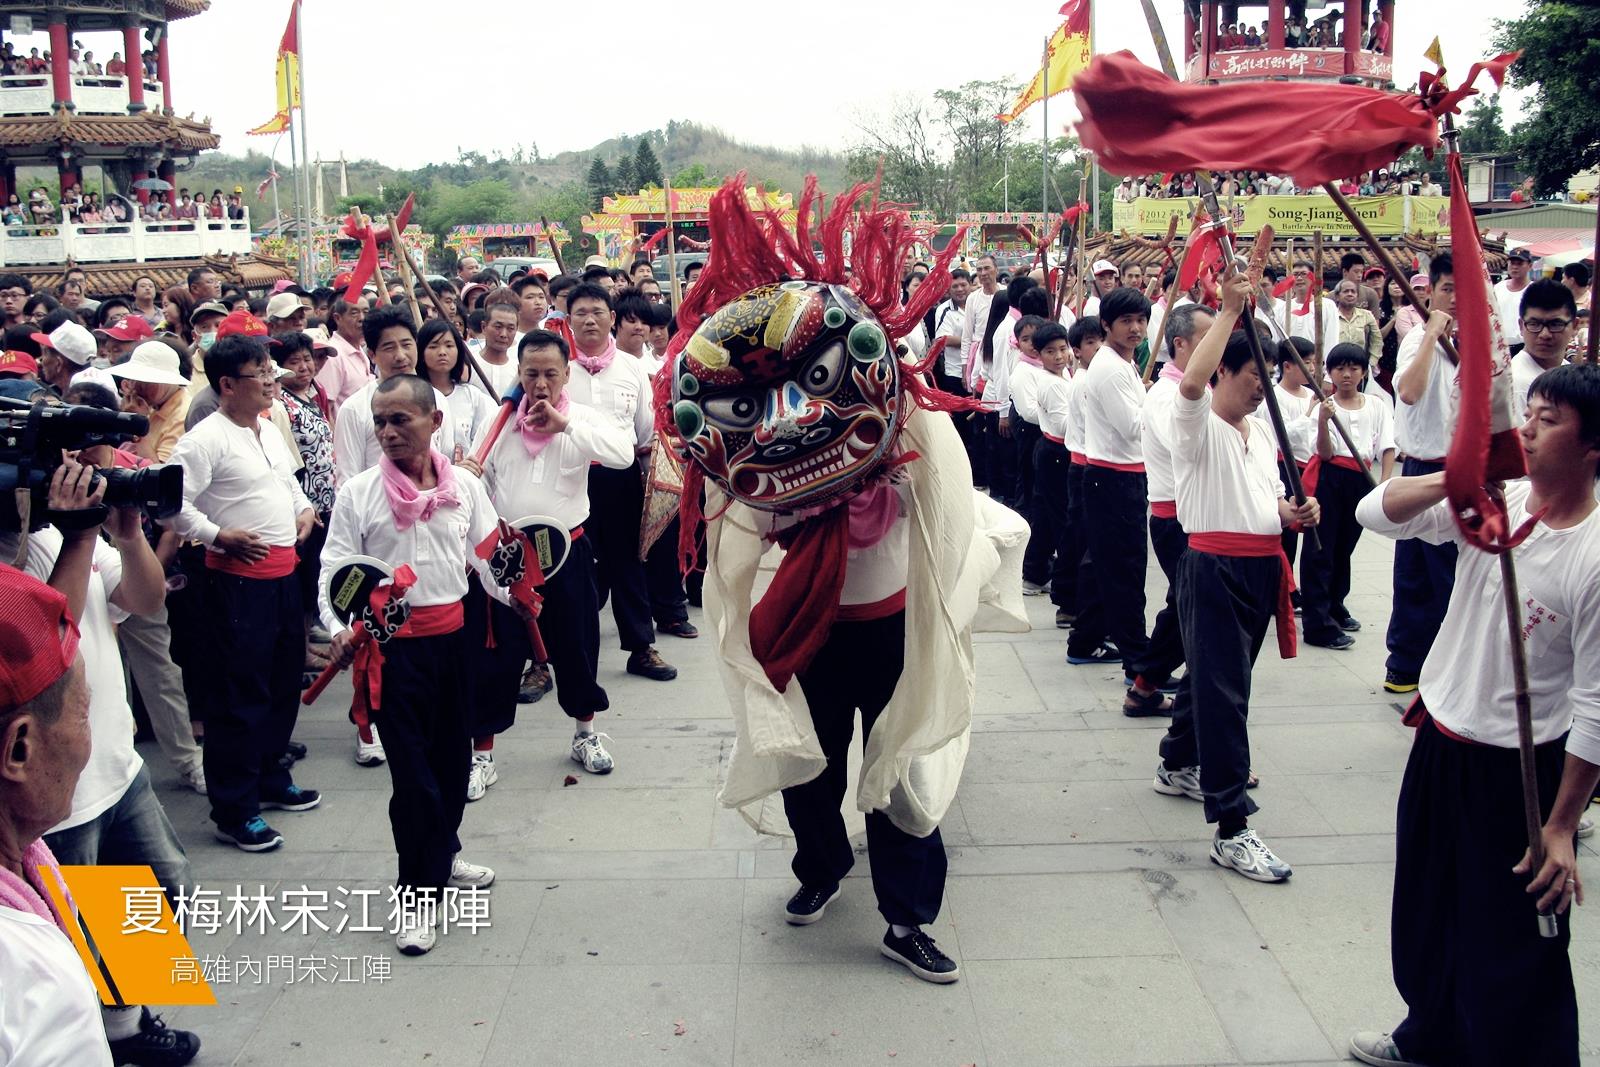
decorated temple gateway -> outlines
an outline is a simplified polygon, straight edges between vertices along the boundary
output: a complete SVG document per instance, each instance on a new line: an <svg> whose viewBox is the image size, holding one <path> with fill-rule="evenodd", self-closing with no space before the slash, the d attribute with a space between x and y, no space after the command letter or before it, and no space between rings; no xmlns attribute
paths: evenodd
<svg viewBox="0 0 1600 1067"><path fill-rule="evenodd" d="M546 241L546 229L542 222L457 225L445 237L444 246L458 257L472 256L486 264L501 256L535 257L546 254L550 244ZM571 243L571 238L564 226L557 222L551 222L549 232L558 247L564 247Z"/></svg>
<svg viewBox="0 0 1600 1067"><path fill-rule="evenodd" d="M0 77L0 204L14 191L26 206L31 190L40 187L55 210L53 219L32 216L0 227L0 268L24 274L38 287L54 287L68 264L84 268L91 296L130 292L135 277L149 274L161 287L183 281L192 268L206 264L235 284L259 290L288 275L283 261L253 252L248 212L241 218L144 221L142 208L154 197L174 204L182 172L201 151L218 148L220 141L205 120L175 114L168 28L172 21L204 14L210 0L73 0L69 3L23 2L5 3L0 39L25 56L39 41L33 34L47 32L52 65L47 72ZM94 224L67 223L58 205L69 191L100 194L107 216ZM73 74L66 59L78 43L107 60L118 54L126 61L126 74ZM148 76L141 57L153 52L156 76Z"/></svg>
<svg viewBox="0 0 1600 1067"><path fill-rule="evenodd" d="M665 227L667 222L667 193L663 188L644 188L637 193L603 198L601 211L581 218L582 231L595 243L597 253L619 265L639 246ZM678 252L702 248L709 235L707 227L710 201L716 188L676 188L671 190L671 207ZM795 220L793 197L787 193L758 190L753 187L746 189L752 206L761 204L779 211L786 226L793 227Z"/></svg>

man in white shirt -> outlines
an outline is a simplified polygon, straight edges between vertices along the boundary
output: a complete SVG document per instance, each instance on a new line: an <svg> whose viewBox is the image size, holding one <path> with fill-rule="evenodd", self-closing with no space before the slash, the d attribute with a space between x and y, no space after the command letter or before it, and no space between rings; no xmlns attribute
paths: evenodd
<svg viewBox="0 0 1600 1067"><path fill-rule="evenodd" d="M418 363L415 328L408 310L404 306L390 305L376 310L364 317L362 329L366 347L378 369L378 379L365 384L340 406L334 429L334 452L337 471L341 483L376 464L381 454L371 415L372 398L379 383L391 377L415 373ZM464 452L472 443L455 441L453 420L443 419L434 439L434 446L448 457L453 457L458 447ZM439 392L435 402L440 411L448 410L448 399Z"/></svg>
<svg viewBox="0 0 1600 1067"><path fill-rule="evenodd" d="M1582 900L1581 872L1575 857L1575 833L1600 777L1600 524L1594 491L1600 460L1600 367L1574 364L1549 371L1532 388L1521 436L1529 477L1505 485L1506 520L1512 530L1542 511L1516 555L1542 824L1543 867L1533 872L1527 858L1512 666L1498 556L1463 546L1456 591L1422 671L1419 692L1404 721L1417 729L1398 800L1391 956L1395 986L1409 1007L1406 1019L1390 1034L1363 1031L1352 1038L1351 1053L1368 1064L1577 1064L1579 1057L1578 1011L1569 956L1571 903ZM1461 537L1440 473L1395 479L1367 495L1357 510L1362 525L1385 536L1457 543ZM1557 936L1542 937L1535 908L1554 913Z"/></svg>
<svg viewBox="0 0 1600 1067"><path fill-rule="evenodd" d="M1514 356L1520 352L1523 346L1523 337L1519 326L1521 297L1524 290L1528 287L1532 256L1525 246L1508 251L1507 277L1495 284L1492 291L1510 353Z"/></svg>
<svg viewBox="0 0 1600 1067"><path fill-rule="evenodd" d="M591 463L617 470L635 470L633 437L629 428L585 405L572 402L567 389L571 374L568 345L558 334L537 329L524 335L519 354L520 379L526 393L513 425L500 437L481 468L484 485L501 519L512 523L534 514L552 519L567 529L573 543L565 564L539 589L543 602L538 622L554 673L558 704L576 722L570 757L594 774L609 773L615 764L592 726L595 714L610 708L606 691L598 685L599 623L594 554L583 527L589 516L588 478ZM488 712L503 731L514 712L527 641L525 633L501 644L495 655L509 663ZM497 778L492 753L475 743L473 774L482 782L478 794ZM467 459L461 467L478 474L477 464ZM480 721L474 741L481 742L485 729ZM505 615L506 610L495 604L493 611ZM511 628L496 627L497 636Z"/></svg>
<svg viewBox="0 0 1600 1067"><path fill-rule="evenodd" d="M947 298L936 307L933 316L932 344L942 347L942 355L932 365L936 382L942 390L958 396L969 395L963 378L964 356L961 341L966 320L966 306L973 279L966 269L958 267L952 269ZM965 447L974 476L978 481L977 416L972 413L957 413L951 416Z"/></svg>
<svg viewBox="0 0 1600 1067"><path fill-rule="evenodd" d="M1455 418L1451 393L1456 368L1437 341L1455 332L1453 316L1455 295L1452 257L1447 251L1434 256L1429 265L1430 313L1427 323L1407 334L1398 348L1394 381L1396 399L1396 445L1403 458L1401 476L1414 477L1442 470ZM1388 652L1384 690L1394 693L1415 692L1420 671L1448 607L1456 569L1456 545L1452 542L1433 544L1414 538L1400 538L1394 549L1392 609L1386 637Z"/></svg>
<svg viewBox="0 0 1600 1067"><path fill-rule="evenodd" d="M421 955L434 947L440 897L446 887L487 889L496 878L493 869L461 860L459 837L471 752L467 709L462 704L470 686L463 628L469 569L476 570L491 598L506 600L494 574L475 550L497 533L497 518L480 481L433 448L431 440L444 415L435 405L436 392L424 379L408 374L385 379L373 398L373 415L383 447L383 459L341 487L329 523L318 596L321 619L333 637L329 658L342 667L358 661L358 684L369 691L372 673L380 674L381 716L393 791L388 810L398 858L397 889L418 904L402 911L395 945L405 955ZM411 613L396 634L381 646L368 642L358 653L352 628L334 612L328 588L338 562L352 555L364 555L411 567L417 578L405 595Z"/></svg>
<svg viewBox="0 0 1600 1067"><path fill-rule="evenodd" d="M1206 821L1218 825L1210 853L1212 862L1260 882L1282 882L1293 870L1272 852L1247 822L1259 808L1248 796L1250 756L1247 719L1254 663L1270 625L1276 624L1280 656L1295 655L1295 625L1288 594L1294 585L1279 535L1292 522L1315 526L1321 514L1314 497L1297 507L1284 498L1277 465L1277 443L1271 427L1254 415L1269 385L1261 380L1246 335L1233 329L1252 290L1248 278L1237 273L1223 283L1223 304L1214 322L1190 356L1169 416L1179 519L1189 538L1180 567L1179 611L1188 654L1192 714L1176 715L1162 742L1153 788L1161 794L1203 800Z"/></svg>
<svg viewBox="0 0 1600 1067"><path fill-rule="evenodd" d="M993 256L985 254L975 261L977 287L970 290L965 303L961 340L963 386L966 395L982 395L984 390L982 352L983 333L995 294L999 291L997 267ZM990 452L1009 444L998 438L998 415L993 412L973 413L973 476L976 487L981 489L989 486Z"/></svg>
<svg viewBox="0 0 1600 1067"><path fill-rule="evenodd" d="M643 507L643 483L636 463L621 471L593 463L588 470L591 519L585 529L594 546L600 589L609 591L622 649L628 652L627 672L663 682L676 678L677 670L663 660L655 648L647 578L639 554L640 523ZM600 415L631 429L636 455L647 455L654 432L652 385L639 361L618 352L611 329L614 320L612 298L602 286L586 282L572 289L568 297L568 316L576 344L568 389L574 402L594 408Z"/></svg>
<svg viewBox="0 0 1600 1067"><path fill-rule="evenodd" d="M517 382L517 366L513 351L519 332L520 304L509 291L501 289L490 294L486 299L494 301L485 305L485 319L482 333L484 345L475 356L489 378L496 394L503 397Z"/></svg>
<svg viewBox="0 0 1600 1067"><path fill-rule="evenodd" d="M1524 340L1524 349L1511 360L1513 395L1513 412L1516 418L1522 418L1531 384L1539 375L1565 362L1568 346L1577 330L1577 304L1570 289L1555 279L1541 279L1525 287L1520 301L1518 325Z"/></svg>
<svg viewBox="0 0 1600 1067"><path fill-rule="evenodd" d="M1301 260L1292 265L1293 285L1290 292L1279 302L1273 313L1284 334L1294 337L1304 337L1313 341L1319 355L1326 355L1339 341L1339 315L1337 303L1318 292L1312 297L1312 263ZM1321 340L1318 344L1318 310L1320 306Z"/></svg>
<svg viewBox="0 0 1600 1067"><path fill-rule="evenodd" d="M331 321L335 331L330 341L334 351L317 375L317 380L327 393L334 413L350 397L374 379L362 332L368 306L367 298L362 298L352 305L341 299L334 301L331 311Z"/></svg>
<svg viewBox="0 0 1600 1067"><path fill-rule="evenodd" d="M294 476L285 441L261 416L271 405L272 365L259 341L238 335L221 338L205 356L205 370L220 406L182 437L171 457L183 470L183 508L169 523L181 537L206 544L205 576L213 658L222 665L218 697L208 703L204 768L216 837L249 852L277 848L284 839L261 818L262 809L304 811L318 806L318 792L296 786L279 758L286 750L298 713L306 640L295 549L315 528L315 511Z"/></svg>
<svg viewBox="0 0 1600 1067"><path fill-rule="evenodd" d="M1103 259L1094 262L1092 267L1093 279L1093 293L1083 306L1083 315L1101 315L1100 308L1102 299L1120 285L1120 272L1115 263Z"/></svg>

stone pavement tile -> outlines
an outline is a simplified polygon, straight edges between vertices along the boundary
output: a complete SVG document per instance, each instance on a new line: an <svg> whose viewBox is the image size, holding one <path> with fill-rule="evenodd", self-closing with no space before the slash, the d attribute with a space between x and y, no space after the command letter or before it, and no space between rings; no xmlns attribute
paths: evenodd
<svg viewBox="0 0 1600 1067"><path fill-rule="evenodd" d="M966 982L970 981L984 1048L993 1066L1066 1064L1081 1065L1211 1064L1236 1060L1195 976L1182 959L1175 954L1159 956L975 962L965 966Z"/></svg>
<svg viewBox="0 0 1600 1067"><path fill-rule="evenodd" d="M795 878L755 878L745 882L739 961L746 964L791 963L851 966L870 965L878 958L878 946L886 930L886 920L879 914L864 856L855 869L842 883L843 893L828 906L824 918L808 926L792 926L785 921L782 908L798 886ZM936 921L925 929L959 963L965 959L947 892L946 906Z"/></svg>
<svg viewBox="0 0 1600 1067"><path fill-rule="evenodd" d="M1111 873L959 877L948 880L947 902L960 937L963 960L1009 960L1115 956L1127 957L1172 954L1176 950L1137 871Z"/></svg>
<svg viewBox="0 0 1600 1067"><path fill-rule="evenodd" d="M531 790L562 789L566 775L579 777L583 785L597 789L717 787L731 742L731 737L638 736L624 733L605 743L617 763L614 771L605 775L590 775L570 757L571 730L564 727L557 736L520 738L511 733L496 741L496 758L499 781L489 789L485 802L504 790Z"/></svg>
<svg viewBox="0 0 1600 1067"><path fill-rule="evenodd" d="M1054 710L1050 711L1016 714L974 712L972 733L1017 732L1066 730L1081 730L1089 728L1080 711ZM1090 710L1097 711L1102 710L1097 702Z"/></svg>
<svg viewBox="0 0 1600 1067"><path fill-rule="evenodd" d="M1093 732L1082 730L1046 730L1023 732L1009 731L1003 732L974 730L962 776L963 787L972 784L1018 782L1062 782L1095 778L1118 778L1127 776L1107 759Z"/></svg>
<svg viewBox="0 0 1600 1067"><path fill-rule="evenodd" d="M1371 722L1391 722L1399 719L1402 710L1395 708L1395 701L1403 699L1395 695L1385 693L1369 701L1347 704L1310 703L1298 706L1282 705L1253 705L1249 712L1249 725L1305 725L1319 723Z"/></svg>
<svg viewBox="0 0 1600 1067"><path fill-rule="evenodd" d="M1587 1052L1600 1054L1600 1019L1592 1006L1600 1002L1600 940L1595 940L1591 931L1590 940L1578 941L1576 933L1584 927L1593 925L1592 920L1586 923L1581 919L1573 926L1574 936L1569 949L1579 1010L1579 1037Z"/></svg>
<svg viewBox="0 0 1600 1067"><path fill-rule="evenodd" d="M1131 800L1127 783L1112 781L1090 781L1053 785L1026 783L963 785L959 799L969 827L977 841L992 844L1057 843L1072 842L1150 840L1155 834Z"/></svg>
<svg viewBox="0 0 1600 1067"><path fill-rule="evenodd" d="M492 865L500 878L536 881L546 885L561 883L568 879L602 880L737 878L741 876L741 853L735 849L603 850L576 850L569 848L529 849L513 844L495 848L477 845L469 836L465 841L471 857Z"/></svg>
<svg viewBox="0 0 1600 1067"><path fill-rule="evenodd" d="M1382 673L1368 680L1343 669L1337 658L1345 654L1301 644L1297 658L1307 662L1293 671L1279 669L1274 636L1269 633L1252 680L1251 707L1282 706L1301 707L1318 702L1337 704L1359 704L1387 695L1381 692Z"/></svg>
<svg viewBox="0 0 1600 1067"><path fill-rule="evenodd" d="M738 932L743 903L743 879L682 879L589 881L570 879L545 892L520 964L546 966L585 962L662 965L736 963L739 959Z"/></svg>
<svg viewBox="0 0 1600 1067"><path fill-rule="evenodd" d="M391 948L395 957L389 981L336 985L292 985L269 1008L236 1065L316 1065L381 1062L394 1067L415 1064L477 1064L483 1059L516 971L510 967L414 967Z"/></svg>
<svg viewBox="0 0 1600 1067"><path fill-rule="evenodd" d="M709 847L715 790L710 788L591 788L581 778L576 786L535 793L509 794L517 803L490 807L483 803L471 805L463 824L464 832L485 855L535 849L611 850L622 851L658 849L666 845L681 848Z"/></svg>
<svg viewBox="0 0 1600 1067"><path fill-rule="evenodd" d="M1295 776L1294 784L1320 814L1341 834L1391 833L1395 830L1396 806L1402 771L1372 773L1308 774Z"/></svg>
<svg viewBox="0 0 1600 1067"><path fill-rule="evenodd" d="M1347 772L1393 772L1403 770L1411 745L1413 733L1396 719L1388 722L1265 724L1250 729L1251 750L1262 750L1285 773L1296 775Z"/></svg>
<svg viewBox="0 0 1600 1067"><path fill-rule="evenodd" d="M1180 951L1193 969L1223 1029L1243 1061L1310 1059L1336 1054L1276 960L1269 952L1259 951L1259 937L1228 886L1236 876L1213 867L1204 871L1147 870L1142 877L1153 893L1160 915Z"/></svg>
<svg viewBox="0 0 1600 1067"><path fill-rule="evenodd" d="M909 1064L921 1067L951 1067L988 1062L979 1041L971 991L966 977L954 984L936 985L920 980L870 947L871 957L858 962L742 964L739 973L737 1040L734 1062L741 1067L766 1067L771 1064Z"/></svg>
<svg viewBox="0 0 1600 1067"><path fill-rule="evenodd" d="M1106 776L1121 778L1147 786L1152 783L1157 765L1160 761L1159 746L1170 720L1163 718L1136 720L1121 718L1121 725L1095 731L1094 735L1106 756L1107 765L1117 772ZM1253 769L1263 778L1279 776L1280 770L1265 753L1255 750L1252 754ZM1092 770L1084 775L1094 777Z"/></svg>
<svg viewBox="0 0 1600 1067"><path fill-rule="evenodd" d="M601 965L588 961L560 966L520 966L508 979L509 992L500 1011L483 1064L498 1067L630 1067L641 1064L728 1066L733 1060L739 969L733 965ZM674 1033L680 1023L684 1033Z"/></svg>
<svg viewBox="0 0 1600 1067"><path fill-rule="evenodd" d="M987 643L974 646L974 660L978 678L982 680L977 689L976 707L977 711L1014 713L1040 711L1044 710L1041 694L1025 669L1016 649L1010 644Z"/></svg>
<svg viewBox="0 0 1600 1067"><path fill-rule="evenodd" d="M1281 838L1329 835L1335 833L1334 828L1298 788L1298 778L1262 770L1262 786L1249 793L1261 810L1250 821L1275 850ZM1156 793L1148 780L1128 783L1136 806L1149 824L1158 840L1193 838L1198 846L1209 849L1216 826L1205 822L1203 804L1185 797L1173 797Z"/></svg>

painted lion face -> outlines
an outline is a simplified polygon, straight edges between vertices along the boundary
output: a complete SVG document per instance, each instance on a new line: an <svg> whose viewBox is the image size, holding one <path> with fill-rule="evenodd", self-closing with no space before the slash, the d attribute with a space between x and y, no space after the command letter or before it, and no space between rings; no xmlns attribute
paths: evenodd
<svg viewBox="0 0 1600 1067"><path fill-rule="evenodd" d="M789 281L755 288L721 308L701 324L683 350L673 371L673 417L691 459L736 499L761 510L786 511L816 506L855 488L881 461L897 436L900 392L894 348L877 318L848 288L819 282Z"/></svg>

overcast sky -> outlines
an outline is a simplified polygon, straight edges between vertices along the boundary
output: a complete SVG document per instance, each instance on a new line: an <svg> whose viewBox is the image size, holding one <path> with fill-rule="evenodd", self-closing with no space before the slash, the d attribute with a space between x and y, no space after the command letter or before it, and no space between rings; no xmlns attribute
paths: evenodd
<svg viewBox="0 0 1600 1067"><path fill-rule="evenodd" d="M309 137L313 155L367 157L404 167L454 158L458 147L488 152L536 142L543 155L589 147L606 137L658 128L675 118L716 126L745 141L791 147L808 144L842 150L854 140L854 119L904 93L925 93L973 79L1032 77L1044 38L1058 25L1059 0L883 2L812 0L804 4L715 0L577 2L369 0L304 0L303 35ZM171 42L176 111L210 117L225 151L271 150L272 138L246 138L244 130L268 120L275 109L272 65L289 0L213 0L210 12L174 23ZM1448 64L1459 73L1490 51L1491 18L1521 11L1521 0L1453 0L1447 5L1398 0L1396 81L1412 84L1428 41L1438 32ZM1152 66L1158 61L1137 0L1096 0L1096 51L1130 49ZM1181 0L1156 0L1174 52L1182 64ZM98 33L82 37L101 62L122 45L118 34ZM1068 95L1051 100L1051 125L1057 132L1072 117ZM1018 121L1036 131L1041 121L1037 105ZM1245 22L1264 18L1263 4L1241 12ZM1508 118L1521 106L1508 92ZM45 44L42 33L20 45Z"/></svg>

